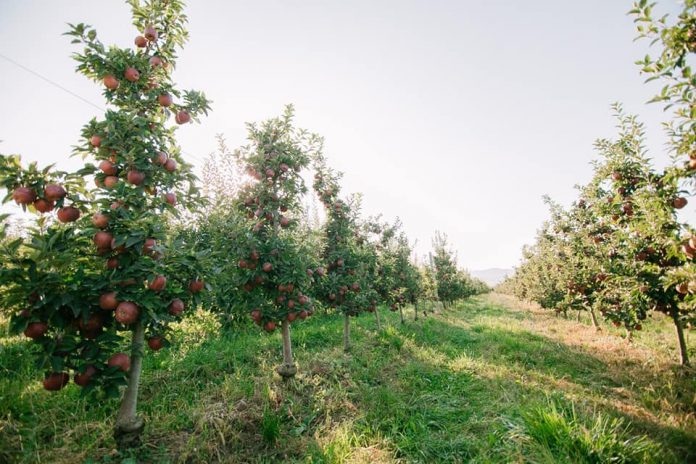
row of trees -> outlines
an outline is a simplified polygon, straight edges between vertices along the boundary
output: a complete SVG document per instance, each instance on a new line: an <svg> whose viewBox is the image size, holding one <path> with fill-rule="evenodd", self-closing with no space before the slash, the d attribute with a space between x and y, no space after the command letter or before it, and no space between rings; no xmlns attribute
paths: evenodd
<svg viewBox="0 0 696 464"><path fill-rule="evenodd" d="M632 10L640 36L649 38L661 48L657 59L646 58L638 63L651 80L662 80L665 85L653 101L666 103L666 107L674 109L673 118L666 126L672 143L673 164L663 170L657 170L650 161L644 147L644 130L636 117L625 115L619 105L615 105L619 133L617 139L596 141L599 158L594 164L594 175L589 183L578 188L580 196L567 210L547 198L552 218L540 229L535 245L525 248L523 262L513 277L504 282L500 288L566 314L568 310L587 311L598 329L598 314L616 326L625 328L629 341L633 331L640 330L652 311L667 314L673 321L682 366L690 363L683 329L696 323L696 268L693 261L696 250L696 233L690 225L680 222L678 211L686 206L693 187L696 170L695 79L689 65L690 55L696 51L696 2L687 0L682 13L674 24L668 24L666 16L656 20L652 18L652 4L639 0Z"/></svg>
<svg viewBox="0 0 696 464"><path fill-rule="evenodd" d="M175 128L208 113L208 101L201 92L178 90L171 78L177 52L187 39L182 1L174 0L129 0L136 28L135 48L106 47L97 38L97 31L84 24L71 25L68 35L83 49L75 55L78 71L103 86L108 109L102 118L87 122L74 154L94 161L75 172L59 172L50 167L23 166L19 156L0 156L0 185L7 190L6 202L12 200L39 218L19 236L8 236L4 215L0 232L0 309L10 317L10 329L32 339L38 347L37 366L46 372L43 384L48 391L62 390L72 378L85 394L116 396L126 387L115 425L115 437L120 448L138 444L145 422L137 414L137 401L145 344L154 352L168 345L168 325L199 304L218 313L228 327L252 321L269 333L281 327L283 343L283 362L276 371L286 379L296 375L290 332L291 323L305 319L320 309L344 317L344 349L350 350L350 318L366 311L375 314L378 327L380 304L402 313L406 304L413 304L417 318L419 302L439 300L446 304L486 290L486 286L459 271L443 235L436 236L434 256L419 266L399 222L388 224L379 218L361 219L359 196L341 198L340 175L328 167L322 153L323 139L293 126L291 106L281 117L248 126L249 143L231 154L220 138L220 152L204 168L204 196L198 192L197 182L175 141ZM324 206L324 221L310 219L306 178L314 172L313 192ZM84 183L85 176L94 178L94 187Z"/></svg>

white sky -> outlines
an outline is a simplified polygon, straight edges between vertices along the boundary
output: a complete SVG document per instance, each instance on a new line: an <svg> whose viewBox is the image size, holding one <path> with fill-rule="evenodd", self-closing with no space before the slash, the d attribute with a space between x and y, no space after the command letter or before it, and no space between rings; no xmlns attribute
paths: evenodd
<svg viewBox="0 0 696 464"><path fill-rule="evenodd" d="M213 101L213 111L202 125L188 125L178 132L184 151L200 159L215 149L215 133L224 133L233 148L245 139L244 123L278 115L286 102L296 105L298 125L326 137L326 154L332 166L345 172L345 192L364 192L364 214L383 213L386 218L400 217L411 240L418 240L418 252L427 252L435 228L447 232L461 264L471 269L513 266L518 262L522 245L531 241L547 213L540 197L545 193L566 204L576 197L572 185L590 180L593 140L615 134L609 104L621 100L629 112L639 112L647 125L651 154L661 166L666 163L661 107L645 104L657 87L644 85L634 61L646 54L646 42L635 43L629 0L448 1L442 0L259 0L235 1L189 0L190 42L181 54L175 77L182 87L203 90ZM93 102L102 105L101 88L75 73L65 22L85 22L97 27L102 42L130 47L135 34L125 2L114 0L0 0L0 52ZM101 112L0 58L0 153L21 153L25 159L57 163L63 169L75 168L81 161L67 158L83 124ZM659 12L678 12L676 0L660 0Z"/></svg>

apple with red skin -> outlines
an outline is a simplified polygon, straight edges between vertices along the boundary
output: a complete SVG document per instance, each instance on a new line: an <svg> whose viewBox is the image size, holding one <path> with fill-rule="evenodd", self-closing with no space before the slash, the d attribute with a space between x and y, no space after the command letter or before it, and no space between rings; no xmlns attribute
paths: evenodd
<svg viewBox="0 0 696 464"><path fill-rule="evenodd" d="M272 321L269 321L264 324L264 330L270 333L271 332L273 332L276 328L276 323Z"/></svg>
<svg viewBox="0 0 696 464"><path fill-rule="evenodd" d="M92 365L87 365L82 373L77 372L74 377L74 383L82 387L86 386L90 383L91 379L97 372L96 368Z"/></svg>
<svg viewBox="0 0 696 464"><path fill-rule="evenodd" d="M119 268L120 265L119 260L117 257L112 257L107 260L106 265L107 269L113 270Z"/></svg>
<svg viewBox="0 0 696 464"><path fill-rule="evenodd" d="M115 176L106 176L103 181L105 188L111 189L115 188L118 184L119 182L119 178Z"/></svg>
<svg viewBox="0 0 696 464"><path fill-rule="evenodd" d="M136 186L141 186L145 179L145 174L139 171L134 170L130 170L127 174L127 179L128 183L129 183Z"/></svg>
<svg viewBox="0 0 696 464"><path fill-rule="evenodd" d="M118 171L118 169L116 165L110 161L108 160L102 160L99 164L99 168L102 172L108 176L113 176L117 175Z"/></svg>
<svg viewBox="0 0 696 464"><path fill-rule="evenodd" d="M100 330L103 326L103 322L101 318L98 314L91 314L88 318L86 323L83 318L79 318L78 324L79 328L86 331L96 331Z"/></svg>
<svg viewBox="0 0 696 464"><path fill-rule="evenodd" d="M303 310L301 311L300 311L298 315L301 320L305 320L306 319L308 315L307 311Z"/></svg>
<svg viewBox="0 0 696 464"><path fill-rule="evenodd" d="M623 175L619 172L618 171L614 171L612 174L612 178L616 181L620 181L623 179Z"/></svg>
<svg viewBox="0 0 696 464"><path fill-rule="evenodd" d="M142 250L143 254L148 255L149 255L153 254L154 250L153 249L156 245L157 244L155 239L153 238L147 238L144 242Z"/></svg>
<svg viewBox="0 0 696 464"><path fill-rule="evenodd" d="M164 164L164 168L169 172L175 172L178 166L176 161L172 158L168 158Z"/></svg>
<svg viewBox="0 0 696 464"><path fill-rule="evenodd" d="M287 321L290 322L294 322L297 317L297 313L293 312L289 312L287 316Z"/></svg>
<svg viewBox="0 0 696 464"><path fill-rule="evenodd" d="M162 275L158 275L151 281L148 288L156 292L162 291L165 288L167 281L166 277Z"/></svg>
<svg viewBox="0 0 696 464"><path fill-rule="evenodd" d="M149 60L150 65L153 67L157 67L162 66L164 65L164 61L158 56L152 56Z"/></svg>
<svg viewBox="0 0 696 464"><path fill-rule="evenodd" d="M271 272L273 269L273 265L271 264L272 263L266 262L262 265L262 270L267 273Z"/></svg>
<svg viewBox="0 0 696 464"><path fill-rule="evenodd" d="M114 76L112 75L108 75L103 78L103 82L106 88L113 91L114 90L119 89L117 88L121 85L120 84L119 80Z"/></svg>
<svg viewBox="0 0 696 464"><path fill-rule="evenodd" d="M190 282L188 287L190 292L193 293L197 293L203 290L205 284L203 280L195 279Z"/></svg>
<svg viewBox="0 0 696 464"><path fill-rule="evenodd" d="M140 79L140 74L138 70L132 67L128 67L125 72L124 75L125 79L131 82L136 82Z"/></svg>
<svg viewBox="0 0 696 464"><path fill-rule="evenodd" d="M53 202L58 201L66 196L66 192L64 188L60 185L56 184L47 184L44 189L44 198L49 201Z"/></svg>
<svg viewBox="0 0 696 464"><path fill-rule="evenodd" d="M111 245L113 238L112 234L108 232L102 231L98 231L93 238L93 242L97 248L102 249L106 249L111 248Z"/></svg>
<svg viewBox="0 0 696 464"><path fill-rule="evenodd" d="M163 338L159 336L154 336L147 339L147 343L150 349L154 351L159 351L164 346L163 343Z"/></svg>
<svg viewBox="0 0 696 464"><path fill-rule="evenodd" d="M125 325L129 325L137 321L139 314L139 308L134 302L125 301L118 304L115 311L115 319L119 322Z"/></svg>
<svg viewBox="0 0 696 464"><path fill-rule="evenodd" d="M305 295L301 295L300 297L299 295L298 301L300 305L305 305L309 302L309 298L306 296Z"/></svg>
<svg viewBox="0 0 696 464"><path fill-rule="evenodd" d="M272 178L275 176L275 172L273 169L269 168L268 167L265 171L266 177L268 178Z"/></svg>
<svg viewBox="0 0 696 464"><path fill-rule="evenodd" d="M178 124L185 124L189 122L191 118L190 114L188 112L181 110L176 114L175 118L175 122Z"/></svg>
<svg viewBox="0 0 696 464"><path fill-rule="evenodd" d="M291 299L290 299L287 304L287 305L289 309L294 309L295 305L295 301Z"/></svg>
<svg viewBox="0 0 696 464"><path fill-rule="evenodd" d="M289 226L290 224L290 219L285 216L281 216L280 221L280 223L281 227L285 228Z"/></svg>
<svg viewBox="0 0 696 464"><path fill-rule="evenodd" d="M151 25L150 25L145 28L143 32L143 36L150 42L156 41L158 37L158 33L156 29Z"/></svg>
<svg viewBox="0 0 696 464"><path fill-rule="evenodd" d="M108 227L109 221L109 216L105 214L101 213L95 213L92 218L92 222L94 226L100 229L104 229L104 228Z"/></svg>
<svg viewBox="0 0 696 464"><path fill-rule="evenodd" d="M164 93L165 94L160 94L158 97L158 103L163 107L168 107L172 105L173 101L172 97L170 94Z"/></svg>
<svg viewBox="0 0 696 464"><path fill-rule="evenodd" d="M185 308L184 302L180 299L173 299L169 306L169 313L174 316L178 316L182 314Z"/></svg>
<svg viewBox="0 0 696 464"><path fill-rule="evenodd" d="M98 148L101 146L101 137L98 135L94 135L90 138L90 142L93 147Z"/></svg>
<svg viewBox="0 0 696 464"><path fill-rule="evenodd" d="M33 204L34 207L38 212L43 213L47 213L52 211L55 206L55 204L51 201L49 201L43 198L41 198L36 200Z"/></svg>
<svg viewBox="0 0 696 464"><path fill-rule="evenodd" d="M119 369L124 372L129 371L131 363L130 358L127 354L121 353L116 353L110 357L107 363L108 367L115 367Z"/></svg>
<svg viewBox="0 0 696 464"><path fill-rule="evenodd" d="M175 194L171 192L167 192L164 196L165 201L171 206L176 206L177 202L177 198Z"/></svg>
<svg viewBox="0 0 696 464"><path fill-rule="evenodd" d="M17 187L13 192L12 197L14 201L18 204L23 205L27 205L33 203L36 199L36 192L32 189L28 187Z"/></svg>
<svg viewBox="0 0 696 464"><path fill-rule="evenodd" d="M259 322L260 322L262 318L262 314L260 310L259 309L255 309L251 311L250 315L252 319L253 320L258 323Z"/></svg>
<svg viewBox="0 0 696 464"><path fill-rule="evenodd" d="M166 162L168 158L168 157L167 153L163 152L158 152L155 159L154 160L155 164L157 164L163 166Z"/></svg>
<svg viewBox="0 0 696 464"><path fill-rule="evenodd" d="M68 383L70 378L68 373L62 372L53 372L48 374L43 381L43 385L46 390L51 391L58 391L65 387Z"/></svg>
<svg viewBox="0 0 696 464"><path fill-rule="evenodd" d="M42 337L48 330L48 325L43 322L33 322L28 324L28 325L23 334L29 338L36 339Z"/></svg>
<svg viewBox="0 0 696 464"><path fill-rule="evenodd" d="M678 197L674 199L672 203L674 208L676 209L680 209L684 208L687 204L688 202L686 198L682 197Z"/></svg>
<svg viewBox="0 0 696 464"><path fill-rule="evenodd" d="M325 274L325 269L322 267L318 267L316 270L317 275L320 275L318 276L323 277Z"/></svg>
<svg viewBox="0 0 696 464"><path fill-rule="evenodd" d="M139 35L138 37L137 35L134 41L135 45L140 48L145 48L148 44L148 40L143 36Z"/></svg>
<svg viewBox="0 0 696 464"><path fill-rule="evenodd" d="M59 209L57 215L59 221L63 223L67 223L76 221L80 216L80 210L72 206L68 206Z"/></svg>

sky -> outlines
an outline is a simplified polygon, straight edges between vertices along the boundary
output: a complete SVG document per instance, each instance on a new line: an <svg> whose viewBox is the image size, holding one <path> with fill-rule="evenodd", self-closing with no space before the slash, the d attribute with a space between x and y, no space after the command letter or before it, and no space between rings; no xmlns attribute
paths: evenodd
<svg viewBox="0 0 696 464"><path fill-rule="evenodd" d="M297 125L326 137L325 154L332 167L344 172L344 193L363 192L363 215L383 214L386 219L400 218L418 253L427 253L435 230L446 232L462 266L474 270L517 265L523 244L530 243L548 214L541 197L546 194L566 205L576 197L573 185L590 180L594 140L616 134L610 103L621 101L628 113L637 113L646 124L649 153L659 167L669 162L661 122L668 118L659 106L646 104L658 87L645 84L634 61L646 55L648 43L634 40L636 28L628 15L630 0L530 0L457 1L453 0L236 0L230 1L188 0L190 41L180 55L174 77L181 87L202 90L213 101L211 114L199 125L188 124L177 131L182 148L196 166L216 148L215 134L224 134L231 148L245 143L245 123L278 116L288 102L295 105ZM77 50L64 35L67 22L95 25L103 42L129 48L138 32L132 27L128 5L120 0L0 0L0 53L89 101L102 107L101 87L74 72L75 64L70 55ZM0 57L0 153L22 153L23 159L74 170L82 161L68 156L79 139L81 126L104 112ZM660 0L656 11L674 15L680 10L676 0Z"/></svg>

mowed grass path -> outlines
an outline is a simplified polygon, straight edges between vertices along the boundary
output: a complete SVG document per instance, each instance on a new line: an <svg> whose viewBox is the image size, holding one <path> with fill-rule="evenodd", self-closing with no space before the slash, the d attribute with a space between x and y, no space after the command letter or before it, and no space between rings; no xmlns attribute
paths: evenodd
<svg viewBox="0 0 696 464"><path fill-rule="evenodd" d="M353 352L344 354L341 347L341 318L323 314L293 327L294 349L300 370L297 378L285 384L272 370L280 358L280 334L265 335L252 328L217 336L215 317L200 311L179 326L174 347L147 357L139 410L148 418L144 446L129 456L115 453L110 429L117 402L82 399L75 384L56 394L43 391L30 361L30 344L18 337L0 337L0 462L76 463L81 462L239 462L368 463L549 462L696 462L696 373L675 367L671 327L664 320L649 324L630 347L619 337L620 333L607 327L599 334L586 325L525 306L511 298L494 294L463 301L455 308L414 321L412 309L407 310L408 322L402 326L396 314L382 310L384 329L377 333L373 315L365 314L353 320Z"/></svg>

